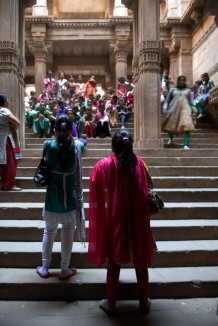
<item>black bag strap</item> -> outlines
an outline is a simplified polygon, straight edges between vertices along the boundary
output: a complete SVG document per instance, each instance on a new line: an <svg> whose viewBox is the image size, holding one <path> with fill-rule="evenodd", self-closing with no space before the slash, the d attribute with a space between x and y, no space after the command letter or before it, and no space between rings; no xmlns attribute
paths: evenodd
<svg viewBox="0 0 218 326"><path fill-rule="evenodd" d="M152 179L148 171L147 170L148 183L148 187L152 189L154 188L153 180Z"/></svg>
<svg viewBox="0 0 218 326"><path fill-rule="evenodd" d="M49 151L50 151L51 143L51 141L46 141L45 144L44 149L43 147L42 159L44 159L46 155L46 152Z"/></svg>

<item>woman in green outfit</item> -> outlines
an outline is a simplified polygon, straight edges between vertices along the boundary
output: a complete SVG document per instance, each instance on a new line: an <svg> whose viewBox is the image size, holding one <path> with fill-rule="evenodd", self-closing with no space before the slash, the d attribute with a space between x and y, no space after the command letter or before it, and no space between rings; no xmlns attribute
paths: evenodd
<svg viewBox="0 0 218 326"><path fill-rule="evenodd" d="M174 133L179 134L183 133L184 137L184 150L189 149L189 140L190 132L196 131L194 125L192 118L192 111L194 107L193 99L191 91L186 84L186 76L179 76L177 80L177 84L176 88L171 89L167 97L165 104L168 111L167 115L162 124L162 131L166 131L169 135L169 139L168 144L172 144L174 139Z"/></svg>
<svg viewBox="0 0 218 326"><path fill-rule="evenodd" d="M47 187L45 206L43 210L43 218L45 222L45 226L42 245L42 266L37 267L36 272L43 278L47 278L50 276L49 271L54 240L59 223L62 223L61 238L61 271L59 279L64 280L76 274L75 268L69 268L70 259L72 248L74 233L76 227L81 241L84 241L85 227L85 221L83 205L82 174L81 157L82 143L73 139L71 134L72 128L72 122L67 115L61 115L56 119L55 130L55 139L45 142L43 149L46 149L46 158L48 162L48 166L51 172L51 178Z"/></svg>

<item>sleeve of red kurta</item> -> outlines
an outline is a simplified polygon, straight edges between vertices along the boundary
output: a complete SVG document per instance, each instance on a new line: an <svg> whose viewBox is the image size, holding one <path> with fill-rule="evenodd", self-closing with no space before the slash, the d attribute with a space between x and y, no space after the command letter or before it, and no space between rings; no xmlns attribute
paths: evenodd
<svg viewBox="0 0 218 326"><path fill-rule="evenodd" d="M91 174L90 179L89 207L89 240L88 257L91 262L99 266L105 263L106 257L106 229L105 206L104 171L104 167L102 161L99 161L95 166Z"/></svg>

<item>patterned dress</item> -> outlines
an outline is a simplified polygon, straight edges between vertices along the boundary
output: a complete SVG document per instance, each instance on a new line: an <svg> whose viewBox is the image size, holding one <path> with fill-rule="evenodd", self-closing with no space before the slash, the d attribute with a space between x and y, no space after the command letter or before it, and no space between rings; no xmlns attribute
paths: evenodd
<svg viewBox="0 0 218 326"><path fill-rule="evenodd" d="M174 132L178 134L185 132L190 132L195 131L194 124L192 118L192 107L194 107L192 94L190 89L186 88L183 89L175 88L170 91L166 101L168 108L168 112L167 116L162 123L162 131L170 131Z"/></svg>

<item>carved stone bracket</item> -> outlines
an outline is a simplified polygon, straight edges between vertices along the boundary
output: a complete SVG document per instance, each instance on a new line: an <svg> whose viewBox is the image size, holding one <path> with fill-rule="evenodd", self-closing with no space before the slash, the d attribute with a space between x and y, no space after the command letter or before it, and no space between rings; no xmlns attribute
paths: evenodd
<svg viewBox="0 0 218 326"><path fill-rule="evenodd" d="M160 58L161 46L161 42L156 40L149 40L142 42L139 47L138 63L139 67L140 74L146 72L154 72L159 73L160 71Z"/></svg>
<svg viewBox="0 0 218 326"><path fill-rule="evenodd" d="M196 8L191 14L191 18L196 24L199 23L202 17L202 10L200 8Z"/></svg>
<svg viewBox="0 0 218 326"><path fill-rule="evenodd" d="M129 48L128 47L128 43L130 35L130 25L126 25L128 24L124 25L117 25L115 28L116 40L116 44L114 50L115 55L116 63L121 62L127 62L127 57Z"/></svg>

